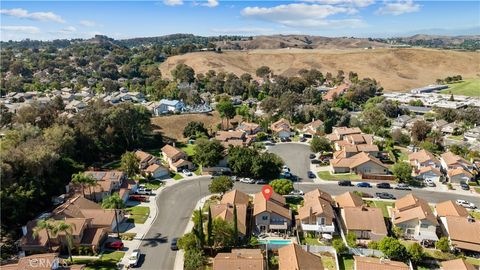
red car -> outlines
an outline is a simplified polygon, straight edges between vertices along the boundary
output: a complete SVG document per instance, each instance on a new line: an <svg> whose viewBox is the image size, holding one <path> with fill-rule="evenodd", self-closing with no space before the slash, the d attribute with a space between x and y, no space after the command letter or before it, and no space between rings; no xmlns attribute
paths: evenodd
<svg viewBox="0 0 480 270"><path fill-rule="evenodd" d="M129 196L129 199L133 201L136 201L143 202L147 201L147 198L145 196L139 195L133 195Z"/></svg>
<svg viewBox="0 0 480 270"><path fill-rule="evenodd" d="M105 244L105 247L110 249L114 249L118 250L123 249L124 245L123 242L119 241L115 241L113 242L109 242Z"/></svg>

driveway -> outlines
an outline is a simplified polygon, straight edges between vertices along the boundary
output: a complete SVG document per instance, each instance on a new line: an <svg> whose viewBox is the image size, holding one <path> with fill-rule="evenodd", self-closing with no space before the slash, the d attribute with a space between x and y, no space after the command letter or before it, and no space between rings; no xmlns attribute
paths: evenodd
<svg viewBox="0 0 480 270"><path fill-rule="evenodd" d="M274 153L281 157L285 163L291 170L292 174L298 176L302 182L313 182L313 180L309 179L307 173L310 169L310 161L309 156L311 153L309 145L300 143L279 143L272 146L267 147L267 150L272 153Z"/></svg>

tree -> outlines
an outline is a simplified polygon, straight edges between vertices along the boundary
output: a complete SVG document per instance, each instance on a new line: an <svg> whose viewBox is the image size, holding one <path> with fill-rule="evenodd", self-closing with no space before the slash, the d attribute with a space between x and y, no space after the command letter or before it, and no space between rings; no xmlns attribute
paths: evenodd
<svg viewBox="0 0 480 270"><path fill-rule="evenodd" d="M117 210L125 208L125 204L123 200L120 197L118 193L114 193L114 194L104 198L102 202L102 208L107 209L114 209L116 229L118 239L119 237L120 239L120 235L118 217Z"/></svg>
<svg viewBox="0 0 480 270"><path fill-rule="evenodd" d="M257 77L266 78L270 75L272 71L271 70L268 66L263 66L259 67L256 71L256 75Z"/></svg>
<svg viewBox="0 0 480 270"><path fill-rule="evenodd" d="M275 192L281 195L286 195L290 193L294 189L292 181L291 181L287 179L279 179L272 181L270 184Z"/></svg>
<svg viewBox="0 0 480 270"><path fill-rule="evenodd" d="M202 122L194 121L190 121L184 129L183 132L183 136L187 138L192 138L196 137L200 135L207 135L207 130Z"/></svg>
<svg viewBox="0 0 480 270"><path fill-rule="evenodd" d="M206 261L206 259L203 253L203 251L195 248L196 249L191 249L185 250L185 254L184 265L185 269L190 270L194 270L198 269L204 265Z"/></svg>
<svg viewBox="0 0 480 270"><path fill-rule="evenodd" d="M252 164L251 172L255 178L268 179L273 179L280 174L283 163L282 159L277 155L273 153L264 152L254 158Z"/></svg>
<svg viewBox="0 0 480 270"><path fill-rule="evenodd" d="M123 172L125 172L128 177L132 177L137 174L140 173L140 162L134 152L125 152L121 157L121 165L120 167Z"/></svg>
<svg viewBox="0 0 480 270"><path fill-rule="evenodd" d="M213 236L212 232L213 228L213 222L212 218L211 211L210 207L208 207L208 211L207 228L207 245L211 247L213 244Z"/></svg>
<svg viewBox="0 0 480 270"><path fill-rule="evenodd" d="M239 234L238 227L238 222L237 209L235 204L232 206L234 207L233 214L233 231L234 243L234 247L237 247L238 245Z"/></svg>
<svg viewBox="0 0 480 270"><path fill-rule="evenodd" d="M343 241L344 240L338 239L334 239L332 243L333 246L338 254L344 254L348 252L348 248Z"/></svg>
<svg viewBox="0 0 480 270"><path fill-rule="evenodd" d="M408 183L412 178L411 173L412 175L412 169L411 165L405 162L401 161L396 163L392 166L392 171L398 182L403 183Z"/></svg>
<svg viewBox="0 0 480 270"><path fill-rule="evenodd" d="M404 261L408 258L408 254L407 250L403 244L397 239L392 237L385 237L378 243L379 250L383 252L387 257L393 260L397 260Z"/></svg>
<svg viewBox="0 0 480 270"><path fill-rule="evenodd" d="M197 219L196 227L194 230L195 234L197 238L197 248L202 249L203 249L204 245L205 238L203 226L203 216L201 208L199 208L197 216L198 220Z"/></svg>
<svg viewBox="0 0 480 270"><path fill-rule="evenodd" d="M420 142L425 140L426 139L428 134L431 130L431 125L426 122L427 121L421 120L416 120L412 126L411 131L411 135L414 141Z"/></svg>
<svg viewBox="0 0 480 270"><path fill-rule="evenodd" d="M171 72L171 73L175 80L179 82L183 82L190 83L194 82L195 78L195 74L194 69L185 64L178 64Z"/></svg>
<svg viewBox="0 0 480 270"><path fill-rule="evenodd" d="M227 120L227 129L229 126L229 120L234 118L236 114L236 110L234 105L233 104L230 100L226 100L219 102L216 106L216 108L220 115L222 119L222 125L223 123L223 118L226 118Z"/></svg>
<svg viewBox="0 0 480 270"><path fill-rule="evenodd" d="M80 173L73 174L72 177L71 182L72 184L80 186L82 190L83 197L85 197L85 190L84 190L87 183L86 176L84 173L80 172Z"/></svg>
<svg viewBox="0 0 480 270"><path fill-rule="evenodd" d="M369 130L375 134L380 129L384 127L387 127L389 124L388 118L386 117L384 112L379 108L377 106L367 109L362 112L363 122L365 126L369 128Z"/></svg>
<svg viewBox="0 0 480 270"><path fill-rule="evenodd" d="M319 137L317 136L311 139L310 146L311 151L315 153L322 152L327 152L332 150L332 148L329 140L324 137Z"/></svg>
<svg viewBox="0 0 480 270"><path fill-rule="evenodd" d="M217 140L212 140L200 139L196 141L195 154L193 158L194 162L202 166L208 166L206 167L215 166L221 160L223 159L223 154L224 148L222 144Z"/></svg>
<svg viewBox="0 0 480 270"><path fill-rule="evenodd" d="M239 146L235 146L230 148L228 154L229 154L228 165L234 174L240 176L252 176L252 169L253 159L259 155L258 151L252 148L245 147Z"/></svg>
<svg viewBox="0 0 480 270"><path fill-rule="evenodd" d="M424 251L422 246L416 242L414 243L408 247L408 252L409 256L413 263L417 263L421 262L424 256Z"/></svg>
<svg viewBox="0 0 480 270"><path fill-rule="evenodd" d="M184 251L185 251L198 248L197 247L197 239L196 235L192 232L191 232L184 234L178 241L178 246L180 249L184 249Z"/></svg>
<svg viewBox="0 0 480 270"><path fill-rule="evenodd" d="M32 233L33 238L34 238L38 237L40 231L45 230L47 237L47 243L49 251L52 252L51 241L51 235L55 227L54 223L50 220L46 219L40 219L42 220L38 220L36 226L33 230L33 235Z"/></svg>
<svg viewBox="0 0 480 270"><path fill-rule="evenodd" d="M401 239L399 238L403 237L404 232L403 229L397 226L393 226L392 231L394 236L398 239Z"/></svg>
<svg viewBox="0 0 480 270"><path fill-rule="evenodd" d="M234 230L232 224L222 219L218 218L213 220L213 232L214 248L217 249L228 247L232 246L234 242Z"/></svg>
<svg viewBox="0 0 480 270"><path fill-rule="evenodd" d="M438 249L443 252L449 252L450 250L449 242L448 237L441 237L435 244L435 248Z"/></svg>
<svg viewBox="0 0 480 270"><path fill-rule="evenodd" d="M378 242L376 241L370 241L367 245L368 248L371 249L378 249Z"/></svg>
<svg viewBox="0 0 480 270"><path fill-rule="evenodd" d="M52 235L57 237L59 233L61 233L65 234L66 244L66 245L68 252L70 261L73 262L72 253L73 246L72 231L75 226L72 224L68 224L63 221L59 221L55 226L52 231Z"/></svg>
<svg viewBox="0 0 480 270"><path fill-rule="evenodd" d="M229 190L233 188L233 181L227 176L218 176L213 179L209 185L209 189L210 193L218 193L223 194Z"/></svg>
<svg viewBox="0 0 480 270"><path fill-rule="evenodd" d="M357 247L357 243L356 242L357 238L355 234L356 233L350 232L347 235L347 240L348 246L353 248Z"/></svg>

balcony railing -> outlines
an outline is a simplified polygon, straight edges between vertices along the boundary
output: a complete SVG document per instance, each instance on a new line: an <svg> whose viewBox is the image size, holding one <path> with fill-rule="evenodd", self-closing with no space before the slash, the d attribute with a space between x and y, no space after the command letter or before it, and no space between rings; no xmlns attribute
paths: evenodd
<svg viewBox="0 0 480 270"><path fill-rule="evenodd" d="M314 231L324 233L331 233L335 231L335 227L333 224L331 225L310 224L303 224L302 222L301 226L303 231Z"/></svg>

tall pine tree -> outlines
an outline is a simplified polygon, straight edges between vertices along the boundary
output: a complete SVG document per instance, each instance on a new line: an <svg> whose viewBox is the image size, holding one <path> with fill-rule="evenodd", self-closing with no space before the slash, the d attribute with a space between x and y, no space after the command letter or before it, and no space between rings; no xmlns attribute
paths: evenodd
<svg viewBox="0 0 480 270"><path fill-rule="evenodd" d="M234 238L234 246L237 247L238 243L239 236L238 234L238 230L237 213L237 209L235 204L234 203L233 216L234 214L233 220L234 218L234 230L233 234Z"/></svg>
<svg viewBox="0 0 480 270"><path fill-rule="evenodd" d="M197 226L196 233L198 240L200 250L201 249L203 249L204 245L205 237L203 227L203 217L201 208L199 208L198 213L198 221Z"/></svg>
<svg viewBox="0 0 480 270"><path fill-rule="evenodd" d="M207 245L211 247L212 245L213 247L213 238L212 234L213 228L213 223L211 214L211 210L209 206L208 208L208 212L207 229Z"/></svg>

